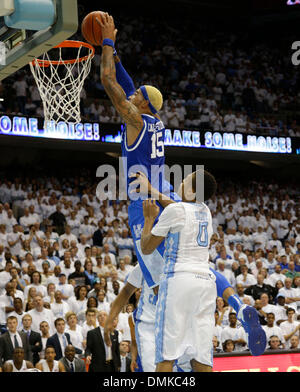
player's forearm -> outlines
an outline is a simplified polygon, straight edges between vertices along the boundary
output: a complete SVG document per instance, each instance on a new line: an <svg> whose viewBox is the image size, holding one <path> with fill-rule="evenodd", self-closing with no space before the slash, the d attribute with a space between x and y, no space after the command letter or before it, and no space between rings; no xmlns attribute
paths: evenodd
<svg viewBox="0 0 300 392"><path fill-rule="evenodd" d="M151 246L151 238L152 236L151 231L153 227L155 219L148 218L146 217L144 222L143 233L142 231L141 242L141 249L143 253L143 254L148 255L146 254L151 254L154 250L153 246Z"/></svg>
<svg viewBox="0 0 300 392"><path fill-rule="evenodd" d="M123 307L127 304L129 299L136 289L136 288L128 283L127 283L113 302L108 316L108 321L112 321L119 315L122 310Z"/></svg>
<svg viewBox="0 0 300 392"><path fill-rule="evenodd" d="M106 86L111 85L111 83L115 83L116 81L116 72L115 65L113 57L113 48L110 46L105 45L102 50L101 63L101 70L100 74L101 78L101 82L106 90Z"/></svg>

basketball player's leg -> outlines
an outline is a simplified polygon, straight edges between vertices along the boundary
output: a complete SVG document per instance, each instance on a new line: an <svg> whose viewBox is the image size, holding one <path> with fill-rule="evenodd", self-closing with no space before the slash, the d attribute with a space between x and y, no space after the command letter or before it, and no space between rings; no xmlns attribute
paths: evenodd
<svg viewBox="0 0 300 392"><path fill-rule="evenodd" d="M156 372L173 372L174 360L169 360L171 361L166 360L161 362L156 365Z"/></svg>
<svg viewBox="0 0 300 392"><path fill-rule="evenodd" d="M198 299L197 294L193 290L193 286L191 285L186 273L182 273L180 277L176 276L170 277L162 281L159 288L158 299L156 307L155 328L155 352L156 372L173 372L173 366L176 360L184 354L189 345L185 338L187 330L189 332L189 315L192 309L190 298Z"/></svg>
<svg viewBox="0 0 300 392"><path fill-rule="evenodd" d="M248 338L248 345L252 355L257 356L263 354L266 348L267 341L265 332L260 324L256 309L249 305L244 304L240 299L230 284L224 276L215 270L211 269L211 273L212 271L216 277L217 295L221 297L236 311L238 320L242 323Z"/></svg>
<svg viewBox="0 0 300 392"><path fill-rule="evenodd" d="M192 321L191 328L193 340L193 345L195 348L195 354L191 362L192 367L194 372L212 372L213 362L213 332L215 321L214 322L215 302L217 293L214 274L210 274L208 279L199 278L198 298L198 302L191 320Z"/></svg>
<svg viewBox="0 0 300 392"><path fill-rule="evenodd" d="M208 365L207 365L200 363L194 359L192 359L191 362L192 368L194 372L212 372L212 366Z"/></svg>
<svg viewBox="0 0 300 392"><path fill-rule="evenodd" d="M155 372L155 326L154 322L152 323L146 323L137 321L135 327L135 333L138 351L139 358L140 360L141 366L144 372Z"/></svg>

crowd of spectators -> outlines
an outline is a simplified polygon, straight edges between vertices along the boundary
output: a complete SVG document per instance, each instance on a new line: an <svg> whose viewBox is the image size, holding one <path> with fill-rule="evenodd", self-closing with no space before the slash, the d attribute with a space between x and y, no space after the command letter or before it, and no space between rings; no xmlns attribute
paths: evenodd
<svg viewBox="0 0 300 392"><path fill-rule="evenodd" d="M210 129L216 131L235 132L289 136L300 136L300 129L297 108L300 104L299 81L299 74L296 67L292 65L289 55L283 56L276 36L276 46L265 39L263 44L259 35L251 40L252 32L234 33L224 30L211 22L207 24L203 23L193 31L191 25L180 23L180 30L177 21L170 20L155 21L145 16L133 17L116 15L115 19L119 30L116 45L119 55L137 87L142 84L153 84L162 91L165 101L163 108L160 114L166 126L176 128ZM0 94L5 99L0 105L0 111L10 114L21 114L43 116L43 109L38 90L29 68L27 67L0 83ZM107 123L120 123L121 119L107 98L99 77L100 58L101 50L97 50L92 63L92 67L81 94L81 112L83 121L93 121ZM72 39L83 40L78 32Z"/></svg>
<svg viewBox="0 0 300 392"><path fill-rule="evenodd" d="M96 195L97 184L88 175L65 178L45 177L4 179L0 182L0 326L2 334L9 330L15 320L17 331L32 331L40 336L39 350L31 346L35 364L44 359L46 347L55 333L65 334L75 350L76 357L81 358L87 355L87 332L104 323L111 304L122 288L127 275L137 262L128 222L127 201L99 200ZM249 181L245 184L234 185L231 180L220 181L217 195L206 202L212 211L214 233L211 239L210 254L210 266L225 275L235 289L242 301L255 307L268 338L268 349L299 349L300 309L300 252L299 191L292 185L281 186L272 182ZM216 321L214 343L215 352L227 352L248 350L245 333L239 322L235 313L220 297L216 299ZM123 310L115 324L124 357L130 356L130 344L131 340L128 318L136 306L139 296L139 289ZM0 361L7 360L0 337ZM61 358L64 353L56 351L57 359Z"/></svg>

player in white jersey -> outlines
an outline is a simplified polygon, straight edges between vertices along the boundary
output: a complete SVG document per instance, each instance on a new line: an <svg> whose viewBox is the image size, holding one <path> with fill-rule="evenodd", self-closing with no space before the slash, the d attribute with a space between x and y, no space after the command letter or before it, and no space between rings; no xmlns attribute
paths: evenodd
<svg viewBox="0 0 300 392"><path fill-rule="evenodd" d="M45 359L40 360L36 365L36 368L42 372L66 372L64 365L59 361L56 361L55 358L56 355L54 347L50 346L47 346L45 350Z"/></svg>
<svg viewBox="0 0 300 392"><path fill-rule="evenodd" d="M158 238L166 239L166 243L164 277L160 285L157 308L155 329L156 341L156 372L172 371L174 360L187 353L192 356L193 371L212 371L212 347L215 304L217 293L214 274L209 271L208 252L209 243L212 232L212 221L210 212L205 204L190 204L182 202L169 205L161 215L158 222L151 232L151 236L155 236L155 241L145 239L149 232L149 222L154 223L153 217L158 215L158 207L154 200L146 200L144 204L144 213L145 223L141 241L142 253L151 253L151 246L156 245Z"/></svg>
<svg viewBox="0 0 300 392"><path fill-rule="evenodd" d="M209 270L209 248L210 238L213 232L211 213L207 206L199 200L195 194L197 173L193 173L185 178L179 189L178 193L183 202L175 203L171 201L160 216L157 223L153 229L155 220L159 213L159 209L154 199L145 201L143 206L145 222L141 239L141 253L149 255L166 239L164 277L160 283L159 296L156 314L156 372L172 371L174 361L184 354L192 355L192 366L194 371L212 371L212 344L216 293L215 275ZM216 192L216 182L212 175L204 171L204 200L208 199Z"/></svg>
<svg viewBox="0 0 300 392"><path fill-rule="evenodd" d="M3 372L25 372L29 369L30 369L34 368L33 364L29 361L24 360L25 351L22 347L18 347L14 349L13 355L13 359L11 360L6 361L3 366Z"/></svg>

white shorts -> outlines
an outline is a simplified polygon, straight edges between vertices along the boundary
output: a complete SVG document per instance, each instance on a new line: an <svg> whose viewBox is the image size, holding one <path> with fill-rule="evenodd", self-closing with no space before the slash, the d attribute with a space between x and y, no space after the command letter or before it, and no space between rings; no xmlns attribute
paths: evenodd
<svg viewBox="0 0 300 392"><path fill-rule="evenodd" d="M135 327L136 340L137 344L138 352L142 366L143 372L155 372L156 367L155 360L155 326L153 322L153 324L141 322L136 322ZM173 372L191 372L192 370L190 363L190 358L184 356L178 359L173 368Z"/></svg>
<svg viewBox="0 0 300 392"><path fill-rule="evenodd" d="M143 372L155 372L156 365L155 364L155 325L150 323L146 323L141 321L137 321L135 325L135 330L136 340L138 352L143 370Z"/></svg>
<svg viewBox="0 0 300 392"><path fill-rule="evenodd" d="M156 337L155 344L156 346L155 359L156 364L165 360L177 360L185 354L202 364L212 366L213 362L213 346L212 341L215 322L214 314L216 306L216 288L215 277L211 272L199 274L184 272L176 273L172 277L167 278L160 283L158 299L156 311L155 336Z"/></svg>

